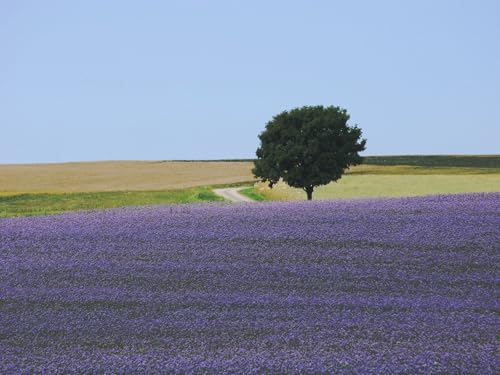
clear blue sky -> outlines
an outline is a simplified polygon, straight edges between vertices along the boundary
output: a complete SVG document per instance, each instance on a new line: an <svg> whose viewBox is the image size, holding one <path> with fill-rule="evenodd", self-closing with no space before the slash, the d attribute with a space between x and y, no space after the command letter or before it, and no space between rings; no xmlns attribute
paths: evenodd
<svg viewBox="0 0 500 375"><path fill-rule="evenodd" d="M339 105L350 111L352 124L358 123L368 141L366 155L401 154L500 153L500 1L422 1L335 1L331 0L173 1L51 1L0 0L0 163L125 159L204 159L253 157L258 143L257 136L274 114L297 106L323 104Z"/></svg>

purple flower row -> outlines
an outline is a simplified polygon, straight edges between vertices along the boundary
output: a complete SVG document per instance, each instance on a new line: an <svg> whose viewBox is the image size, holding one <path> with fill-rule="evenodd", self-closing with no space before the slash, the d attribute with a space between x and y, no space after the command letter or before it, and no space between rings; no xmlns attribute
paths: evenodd
<svg viewBox="0 0 500 375"><path fill-rule="evenodd" d="M500 326L498 296L500 253L500 193L481 194L326 202L180 205L128 208L37 217L0 219L0 373L405 373L499 373L497 337Z"/></svg>

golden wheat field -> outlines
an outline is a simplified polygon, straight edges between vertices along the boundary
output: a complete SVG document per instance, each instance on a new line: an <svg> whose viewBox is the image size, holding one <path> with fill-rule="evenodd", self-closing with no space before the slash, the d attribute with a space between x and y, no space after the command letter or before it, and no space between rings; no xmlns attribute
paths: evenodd
<svg viewBox="0 0 500 375"><path fill-rule="evenodd" d="M7 194L26 192L36 192L58 193L122 191L155 191L187 188L198 186L235 183L253 181L251 170L253 162L223 162L213 161L207 162L151 161L104 161L102 162L86 162L43 164L0 164L0 193Z"/></svg>

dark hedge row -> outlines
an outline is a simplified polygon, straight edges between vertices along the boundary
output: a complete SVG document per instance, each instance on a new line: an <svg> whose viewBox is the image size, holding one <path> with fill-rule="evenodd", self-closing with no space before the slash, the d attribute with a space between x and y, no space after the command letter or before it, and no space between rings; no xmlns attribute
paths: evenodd
<svg viewBox="0 0 500 375"><path fill-rule="evenodd" d="M404 155L402 156L369 156L363 158L364 163L368 164L383 165L406 165L428 167L459 167L482 168L500 168L500 155L426 155Z"/></svg>

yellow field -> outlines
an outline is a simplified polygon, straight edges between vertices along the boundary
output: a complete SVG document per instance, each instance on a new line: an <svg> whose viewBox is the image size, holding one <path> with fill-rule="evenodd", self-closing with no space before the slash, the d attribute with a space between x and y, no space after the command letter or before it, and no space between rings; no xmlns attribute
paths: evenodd
<svg viewBox="0 0 500 375"><path fill-rule="evenodd" d="M424 195L481 192L500 192L500 173L491 172L487 174L428 174L360 174L352 173L344 175L338 182L316 188L313 194L313 199L341 199L369 197L417 196ZM256 191L269 200L306 200L306 193L299 189L291 188L281 182L270 189L264 184L256 184Z"/></svg>
<svg viewBox="0 0 500 375"><path fill-rule="evenodd" d="M251 171L253 162L186 162L164 161L107 161L105 162L91 162L46 164L0 165L0 196L10 196L21 193L67 193L90 192L149 191L162 191L212 185L254 181ZM361 165L350 169L339 182L316 188L312 199L331 199L360 197L403 196L455 193L500 191L500 169L486 168L436 167ZM305 193L298 189L293 189L281 183L270 190L263 184L257 184L257 191L269 200L305 200Z"/></svg>
<svg viewBox="0 0 500 375"><path fill-rule="evenodd" d="M346 171L346 175L351 174L357 175L366 174L389 175L455 175L500 174L500 168L458 167L442 166L438 167L434 166L424 166L402 165L377 165L363 164L352 167Z"/></svg>
<svg viewBox="0 0 500 375"><path fill-rule="evenodd" d="M152 161L107 161L105 162L80 162L76 163L0 165L0 195L11 195L15 193L26 192L37 193L42 192L55 193L126 191L156 191L187 188L196 186L248 182L254 179L251 172L253 162L194 162Z"/></svg>

